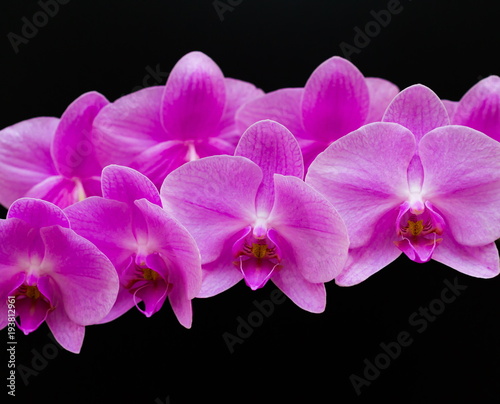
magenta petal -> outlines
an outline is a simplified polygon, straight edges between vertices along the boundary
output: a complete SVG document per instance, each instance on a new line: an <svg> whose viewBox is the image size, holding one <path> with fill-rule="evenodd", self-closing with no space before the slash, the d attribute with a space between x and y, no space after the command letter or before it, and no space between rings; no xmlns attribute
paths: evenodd
<svg viewBox="0 0 500 404"><path fill-rule="evenodd" d="M29 223L32 227L39 228L47 226L56 225L69 228L69 222L67 217L61 209L52 203L42 200L30 198L21 198L14 202L11 206L7 214L7 218L17 218Z"/></svg>
<svg viewBox="0 0 500 404"><path fill-rule="evenodd" d="M41 270L49 274L59 288L66 313L70 319L80 325L90 325L98 322L109 312L115 301L118 290L118 276L110 260L89 241L78 235L72 230L56 226L41 228L40 233L46 247L44 259L41 265Z"/></svg>
<svg viewBox="0 0 500 404"><path fill-rule="evenodd" d="M60 307L52 312L51 311L46 320L48 326L57 342L65 349L74 353L79 353L84 339L85 331L85 327L76 323L69 318L64 309L64 307Z"/></svg>
<svg viewBox="0 0 500 404"><path fill-rule="evenodd" d="M96 92L89 92L80 96L69 105L62 115L58 126L54 136L51 150L55 165L60 173L67 178L77 177L80 178L88 178L92 176L99 176L101 171L101 166L96 159L94 142L92 130L93 121L100 110L110 102L102 95Z"/></svg>
<svg viewBox="0 0 500 404"><path fill-rule="evenodd" d="M258 188L262 180L262 171L255 163L243 157L233 156L212 156L187 163L175 170L167 176L160 190L163 206L171 215L179 220L194 237L200 249L203 263L214 261L219 255L226 239L255 221L255 200Z"/></svg>
<svg viewBox="0 0 500 404"><path fill-rule="evenodd" d="M314 283L331 281L343 268L347 258L349 243L346 226L340 216L331 204L318 192L298 178L274 175L276 198L268 223L279 235L285 239L293 250L297 269L305 279Z"/></svg>
<svg viewBox="0 0 500 404"><path fill-rule="evenodd" d="M425 175L421 194L436 207L445 219L453 236L459 244L474 246L484 245L492 242L500 237L500 210L498 205L500 192L500 143L478 131L464 126L452 125L435 129L423 137L419 146L419 151Z"/></svg>
<svg viewBox="0 0 500 404"><path fill-rule="evenodd" d="M156 144L170 139L160 123L160 105L164 87L155 86L143 89L120 98L102 109L96 117L93 124L94 137L97 156L102 165L114 164L127 165L138 155L148 148Z"/></svg>
<svg viewBox="0 0 500 404"><path fill-rule="evenodd" d="M265 94L261 89L256 88L253 84L243 81L231 78L225 78L224 81L225 85L226 97L224 112L220 121L217 132L221 136L229 139L234 138L235 143L243 131L239 129L236 124L236 113L241 106Z"/></svg>
<svg viewBox="0 0 500 404"><path fill-rule="evenodd" d="M274 174L290 175L303 179L304 169L302 156L298 142L290 131L284 126L274 121L268 120L264 120L251 125L244 133L241 138L235 151L235 155L245 157L257 164L261 169L263 173L263 179L258 191L256 202L257 215L267 216L272 208L274 197Z"/></svg>
<svg viewBox="0 0 500 404"><path fill-rule="evenodd" d="M500 77L496 76L489 76L476 84L467 92L457 104L452 123L460 125L468 126L484 133L496 140L500 142Z"/></svg>
<svg viewBox="0 0 500 404"><path fill-rule="evenodd" d="M133 308L136 304L134 296L129 289L120 286L115 303L109 312L104 318L99 321L99 324L107 323L116 319Z"/></svg>
<svg viewBox="0 0 500 404"><path fill-rule="evenodd" d="M301 275L293 258L289 258L282 261L282 270L273 271L272 280L281 291L300 308L313 313L321 313L325 310L326 304L326 291L323 283L312 283L308 281Z"/></svg>
<svg viewBox="0 0 500 404"><path fill-rule="evenodd" d="M368 87L362 74L352 63L342 58L336 56L329 59L316 68L305 85L302 103L302 110L303 124L309 138L329 142L333 141L346 134L358 128L365 123L369 109L369 94Z"/></svg>
<svg viewBox="0 0 500 404"><path fill-rule="evenodd" d="M373 231L378 228L378 221L387 211L397 208L408 196L407 168L415 153L415 138L409 130L398 124L381 122L375 122L367 125L347 135L333 143L312 162L306 177L306 182L325 196L340 214L346 224L352 249L366 244L371 237Z"/></svg>
<svg viewBox="0 0 500 404"><path fill-rule="evenodd" d="M178 290L172 289L168 296L169 301L174 312L180 324L186 328L191 328L193 315L191 299L187 299L186 296L179 292Z"/></svg>
<svg viewBox="0 0 500 404"><path fill-rule="evenodd" d="M58 174L51 157L50 147L59 119L50 117L39 117L17 123L0 131L0 203L7 207L15 200L26 195L29 189L47 178Z"/></svg>
<svg viewBox="0 0 500 404"><path fill-rule="evenodd" d="M64 210L71 223L71 228L78 234L87 239L97 246L111 261L119 272L127 267L130 261L130 257L137 250L137 243L132 226L130 208L124 203L99 197L91 197L69 207Z"/></svg>
<svg viewBox="0 0 500 404"><path fill-rule="evenodd" d="M194 298L199 292L201 284L201 263L200 254L196 242L186 229L173 217L158 206L149 202L145 198L135 202L135 204L144 216L148 232L147 247L152 251L156 251L168 265L168 279L165 280L172 284L174 289L179 288L188 299Z"/></svg>
<svg viewBox="0 0 500 404"><path fill-rule="evenodd" d="M454 123L453 117L454 117L455 112L459 102L443 99L441 100L447 111L451 123Z"/></svg>
<svg viewBox="0 0 500 404"><path fill-rule="evenodd" d="M134 294L134 299L136 302L136 306L138 309L140 311L148 317L160 310L167 296L167 284L163 281L156 281L156 282L145 285L137 290ZM138 304L140 300L144 305L143 309L139 304Z"/></svg>
<svg viewBox="0 0 500 404"><path fill-rule="evenodd" d="M263 287L274 272L275 268L279 266L279 264L274 264L267 260L260 260L253 258L245 260L240 256L240 269L243 275L245 282L252 290L256 290Z"/></svg>
<svg viewBox="0 0 500 404"><path fill-rule="evenodd" d="M82 182L78 179L68 179L59 175L46 178L45 180L37 184L28 191L26 193L26 197L41 199L51 202L63 209L86 198L87 197Z"/></svg>
<svg viewBox="0 0 500 404"><path fill-rule="evenodd" d="M269 119L279 122L290 130L295 137L302 138L306 136L302 125L301 101L303 95L304 89L300 88L286 88L271 92L248 102L237 111L236 118L237 124L240 132L244 132L249 126L258 121L262 120Z"/></svg>
<svg viewBox="0 0 500 404"><path fill-rule="evenodd" d="M189 149L188 145L178 141L165 141L157 144L145 150L135 157L133 161L128 166L140 172L149 178L153 183L159 189L165 178L169 173L183 164L190 161Z"/></svg>
<svg viewBox="0 0 500 404"><path fill-rule="evenodd" d="M408 128L415 136L418 143L424 134L438 127L450 124L449 116L445 107L438 96L430 89L422 85L418 84L409 87L400 92L394 99L388 107L382 119L385 122L396 122Z"/></svg>
<svg viewBox="0 0 500 404"><path fill-rule="evenodd" d="M432 258L458 271L467 275L479 278L491 278L497 276L500 272L499 253L495 243L491 243L481 246L475 246L473 247L461 245L454 240L452 236L444 237L443 241L435 251Z"/></svg>
<svg viewBox="0 0 500 404"><path fill-rule="evenodd" d="M116 165L109 165L102 170L102 177L101 179L104 198L117 200L132 205L135 200L144 198L157 205L161 206L161 202L158 190L152 182L145 176L132 168Z"/></svg>
<svg viewBox="0 0 500 404"><path fill-rule="evenodd" d="M18 322L18 326L23 332L26 335L34 331L45 321L51 305L42 298L36 299L36 300L29 298L20 299L18 298L15 305L16 313L19 317Z"/></svg>
<svg viewBox="0 0 500 404"><path fill-rule="evenodd" d="M336 284L340 286L352 286L361 283L388 265L395 260L401 255L401 251L393 244L396 239L395 223L398 211L395 209L388 212L378 220L377 231L375 231L365 245L355 248L349 250L349 256L345 267L335 280Z"/></svg>
<svg viewBox="0 0 500 404"><path fill-rule="evenodd" d="M181 58L172 69L166 84L161 104L161 121L165 130L172 136L179 139L195 139L213 136L220 121L224 110L226 98L224 76L220 69L211 58L200 52L190 52Z"/></svg>
<svg viewBox="0 0 500 404"><path fill-rule="evenodd" d="M368 115L365 122L366 123L381 121L386 109L394 98L400 91L396 85L389 81L381 78L373 77L367 77L365 80L368 87L370 99L370 105Z"/></svg>

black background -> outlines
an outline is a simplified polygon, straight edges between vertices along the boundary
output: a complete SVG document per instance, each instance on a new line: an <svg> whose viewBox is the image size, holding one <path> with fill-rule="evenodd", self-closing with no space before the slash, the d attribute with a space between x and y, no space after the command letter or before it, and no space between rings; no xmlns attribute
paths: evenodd
<svg viewBox="0 0 500 404"><path fill-rule="evenodd" d="M254 303L269 299L275 287L272 283L253 293L241 283L217 297L195 300L193 326L189 331L180 326L168 305L149 319L134 310L109 324L88 327L81 354L76 355L53 347L46 325L27 336L17 333L17 363L38 373L29 376L27 386L18 373L16 393L19 403L45 399L54 403L228 403L249 402L264 403L305 402L317 403L384 402L434 403L443 402L498 403L500 390L500 278L485 280L470 278L438 263L416 264L402 257L362 284L346 289L327 283L327 310L318 316L301 310L288 300L276 306L231 353L223 338L225 331L237 336L238 318L246 319L256 311ZM355 26L361 29L374 17L369 13L387 8L387 1L284 1L244 0L219 18L212 1L119 1L71 0L15 53L7 36L10 32L21 34L25 16L30 22L41 6L34 1L3 0L0 5L1 87L2 108L0 128L37 116L60 116L68 104L84 92L98 90L111 101L141 85L149 67L167 73L181 56L193 50L203 51L217 62L226 76L252 82L265 91L303 86L314 68L332 55L341 55L340 42L353 43ZM416 83L426 84L442 98L456 100L481 77L500 73L499 57L498 6L494 11L491 1L458 2L401 0L402 11L351 60L367 76L383 77L403 88ZM350 379L352 373L363 377L366 360L373 362L382 351L380 344L393 342L402 331L409 332L413 341L357 396ZM445 280L467 286L421 334L408 317L442 295ZM14 401L7 394L6 379L2 377L1 402ZM8 377L7 357L0 372ZM0 341L7 341L7 331L2 331Z"/></svg>

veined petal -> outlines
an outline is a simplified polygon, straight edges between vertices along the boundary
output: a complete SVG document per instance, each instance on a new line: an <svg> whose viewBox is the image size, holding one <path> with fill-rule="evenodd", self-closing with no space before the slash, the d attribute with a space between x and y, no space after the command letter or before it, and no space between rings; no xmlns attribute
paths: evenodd
<svg viewBox="0 0 500 404"><path fill-rule="evenodd" d="M373 77L367 77L365 80L368 88L370 99L370 105L368 115L365 121L367 123L381 121L385 111L388 106L400 90L396 85L389 81L381 78Z"/></svg>
<svg viewBox="0 0 500 404"><path fill-rule="evenodd" d="M99 176L101 172L101 166L96 159L94 141L92 131L93 122L99 111L110 102L102 95L96 92L89 92L80 96L69 105L62 115L58 126L54 135L51 152L54 160L55 165L60 174L67 178L77 177L82 178L88 178L94 176Z"/></svg>
<svg viewBox="0 0 500 404"><path fill-rule="evenodd" d="M107 257L91 242L78 235L72 230L56 226L40 228L40 234L46 247L43 261L40 270L47 274L52 278L59 288L66 313L71 320L80 325L88 325L97 323L108 313L116 300L118 289L118 277L114 267Z"/></svg>
<svg viewBox="0 0 500 404"><path fill-rule="evenodd" d="M199 293L202 278L200 253L195 241L185 228L178 221L159 206L150 202L145 199L140 199L135 202L135 204L143 214L148 231L148 239L144 247L151 251L157 252L165 262L168 268L169 279L166 280L171 284L173 289L179 288L186 299L192 299Z"/></svg>
<svg viewBox="0 0 500 404"><path fill-rule="evenodd" d="M161 202L158 190L155 186L146 176L131 168L117 165L109 165L102 170L102 180L103 198L111 199L127 203L128 205L132 205L135 200L144 198L154 204L161 206Z"/></svg>
<svg viewBox="0 0 500 404"><path fill-rule="evenodd" d="M365 79L360 71L350 62L340 57L336 56L327 60L317 67L311 75L305 86L302 101L302 111L303 123L308 138L329 142L333 141L363 125L368 115L369 107L369 91Z"/></svg>
<svg viewBox="0 0 500 404"><path fill-rule="evenodd" d="M189 145L174 140L159 143L146 149L136 156L133 161L129 163L130 167L140 172L149 178L153 183L159 189L165 178L169 173L183 164L190 161L190 152Z"/></svg>
<svg viewBox="0 0 500 404"><path fill-rule="evenodd" d="M250 101L264 95L264 91L263 91L252 84L247 82L231 78L224 78L226 97L225 108L217 129L218 136L230 138L236 137L239 138L243 132L236 125L236 113L239 108ZM235 138L235 143L238 141Z"/></svg>
<svg viewBox="0 0 500 404"><path fill-rule="evenodd" d="M80 353L84 338L85 332L85 327L76 323L68 317L62 305L48 314L46 322L48 326L57 342L65 349L74 353Z"/></svg>
<svg viewBox="0 0 500 404"><path fill-rule="evenodd" d="M250 125L261 120L270 119L279 122L290 130L294 136L301 138L306 137L302 124L301 100L304 92L304 88L286 88L270 92L253 100L248 102L239 109L236 114L236 119L239 130L242 134Z"/></svg>
<svg viewBox="0 0 500 404"><path fill-rule="evenodd" d="M453 119L456 109L458 105L458 102L444 99L441 100L447 111L448 115L450 119L450 123L452 124L454 123L454 119Z"/></svg>
<svg viewBox="0 0 500 404"><path fill-rule="evenodd" d="M90 241L94 244L108 257L119 272L125 269L129 265L131 255L137 251L137 241L134 236L132 225L130 207L122 202L107 199L100 197L90 197L65 209L64 211L70 221L71 227L76 233Z"/></svg>
<svg viewBox="0 0 500 404"><path fill-rule="evenodd" d="M457 104L452 123L455 124L467 126L482 132L500 142L500 77L496 76L489 76L476 84L467 92Z"/></svg>
<svg viewBox="0 0 500 404"><path fill-rule="evenodd" d="M235 156L213 156L187 163L170 173L166 178L160 191L164 209L181 222L194 237L200 249L203 263L214 261L219 255L225 240L233 234L252 223L255 219L255 200L258 188L262 180L262 171L255 163L243 157Z"/></svg>
<svg viewBox="0 0 500 404"><path fill-rule="evenodd" d="M99 162L104 166L110 164L127 165L140 153L156 144L171 139L160 124L160 108L163 91L163 86L154 86L143 89L120 98L100 110L93 123L93 127L96 151Z"/></svg>
<svg viewBox="0 0 500 404"><path fill-rule="evenodd" d="M382 120L385 122L393 122L401 124L410 130L415 136L418 144L423 135L435 128L451 124L446 108L438 96L429 88L421 84L417 84L406 88L396 96L387 108Z"/></svg>
<svg viewBox="0 0 500 404"><path fill-rule="evenodd" d="M6 207L19 198L25 196L28 190L40 182L51 176L58 174L51 157L50 147L59 119L52 117L40 117L19 122L0 131L0 203Z"/></svg>
<svg viewBox="0 0 500 404"><path fill-rule="evenodd" d="M370 239L374 230L378 229L378 221L388 211L400 205L408 196L407 168L415 152L415 138L409 130L398 124L381 122L377 122L366 125L333 143L313 161L306 176L306 182L325 196L340 214L348 229L352 249L366 244Z"/></svg>
<svg viewBox="0 0 500 404"><path fill-rule="evenodd" d="M500 274L499 253L495 243L491 243L480 246L465 246L457 243L451 235L447 237L444 237L442 242L434 252L433 259L446 265L458 271L467 275L479 278L492 278Z"/></svg>
<svg viewBox="0 0 500 404"><path fill-rule="evenodd" d="M377 231L373 233L369 241L364 245L350 249L348 259L344 269L335 279L335 283L340 286L352 286L361 283L388 265L395 260L401 255L401 251L394 244L396 233L395 228L396 218L398 214L397 208L389 211L378 220Z"/></svg>
<svg viewBox="0 0 500 404"><path fill-rule="evenodd" d="M340 216L331 204L318 192L298 178L276 174L274 178L275 188L275 200L273 209L268 220L268 225L277 231L281 237L285 238L293 251L297 268L301 275L310 282L315 283L331 281L343 268L347 258L349 243L346 227Z"/></svg>
<svg viewBox="0 0 500 404"><path fill-rule="evenodd" d="M304 173L304 167L303 160L299 144L291 132L284 126L274 121L268 120L263 120L251 125L244 133L241 138L235 151L235 155L245 157L251 160L261 168L263 174L263 178L257 194L256 203L257 215L266 217L269 213L273 205L274 197L274 174L278 174L294 176L303 179Z"/></svg>
<svg viewBox="0 0 500 404"><path fill-rule="evenodd" d="M312 283L308 281L303 277L294 260L292 254L287 254L287 250L283 252L285 257L281 263L283 269L273 272L271 279L280 290L292 301L299 307L307 311L314 313L321 313L325 310L326 304L326 291L323 283Z"/></svg>
<svg viewBox="0 0 500 404"><path fill-rule="evenodd" d="M197 51L188 53L179 60L173 68L168 78L164 91L161 104L161 121L164 128L169 134L177 139L189 140L213 136L222 117L226 100L225 85L223 73L213 60L203 53Z"/></svg>
<svg viewBox="0 0 500 404"><path fill-rule="evenodd" d="M36 228L40 228L48 226L57 225L68 228L70 227L68 219L64 212L58 207L52 203L43 200L31 198L20 198L13 203L7 213L7 219L16 218L23 220L31 226Z"/></svg>
<svg viewBox="0 0 500 404"><path fill-rule="evenodd" d="M468 127L451 125L433 130L423 137L419 146L419 152L424 170L424 181L421 194L438 209L446 220L453 235L459 244L474 246L484 245L492 242L500 237L500 143L482 133Z"/></svg>
<svg viewBox="0 0 500 404"><path fill-rule="evenodd" d="M48 177L34 186L26 192L26 197L46 200L54 204L63 209L87 197L86 190L82 182L78 179L68 179L60 175Z"/></svg>

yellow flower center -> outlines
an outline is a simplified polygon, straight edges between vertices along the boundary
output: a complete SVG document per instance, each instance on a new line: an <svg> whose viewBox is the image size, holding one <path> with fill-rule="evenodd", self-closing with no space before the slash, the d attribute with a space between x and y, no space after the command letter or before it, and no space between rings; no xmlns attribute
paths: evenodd
<svg viewBox="0 0 500 404"><path fill-rule="evenodd" d="M144 279L150 281L155 281L158 279L159 275L157 272L149 268L142 268L143 274Z"/></svg>

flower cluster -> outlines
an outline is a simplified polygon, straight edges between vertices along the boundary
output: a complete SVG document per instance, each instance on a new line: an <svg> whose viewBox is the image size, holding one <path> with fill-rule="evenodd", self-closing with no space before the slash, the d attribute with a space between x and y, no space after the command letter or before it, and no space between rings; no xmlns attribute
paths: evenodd
<svg viewBox="0 0 500 404"><path fill-rule="evenodd" d="M500 78L494 75L480 81L458 101L442 100L428 87L418 84L402 89L382 78L365 77L350 61L332 56L316 68L302 88L286 88L267 93L247 82L225 77L216 63L202 52L190 52L179 60L172 70L165 85L145 88L111 102L98 92L86 92L71 103L60 117L35 117L0 130L0 203L8 209L6 218L0 220L0 301L15 300L18 327L28 335L45 321L59 343L70 352L79 352L83 343L85 326L110 322L135 307L149 318L168 301L180 324L189 329L192 323L192 299L212 297L243 281L254 291L271 281L299 307L315 314L324 311L326 303L325 283L332 281L341 286L357 285L402 255L421 264L433 259L470 276L489 279L500 272L498 251L495 242L500 236ZM7 314L0 316L0 328L6 327Z"/></svg>

